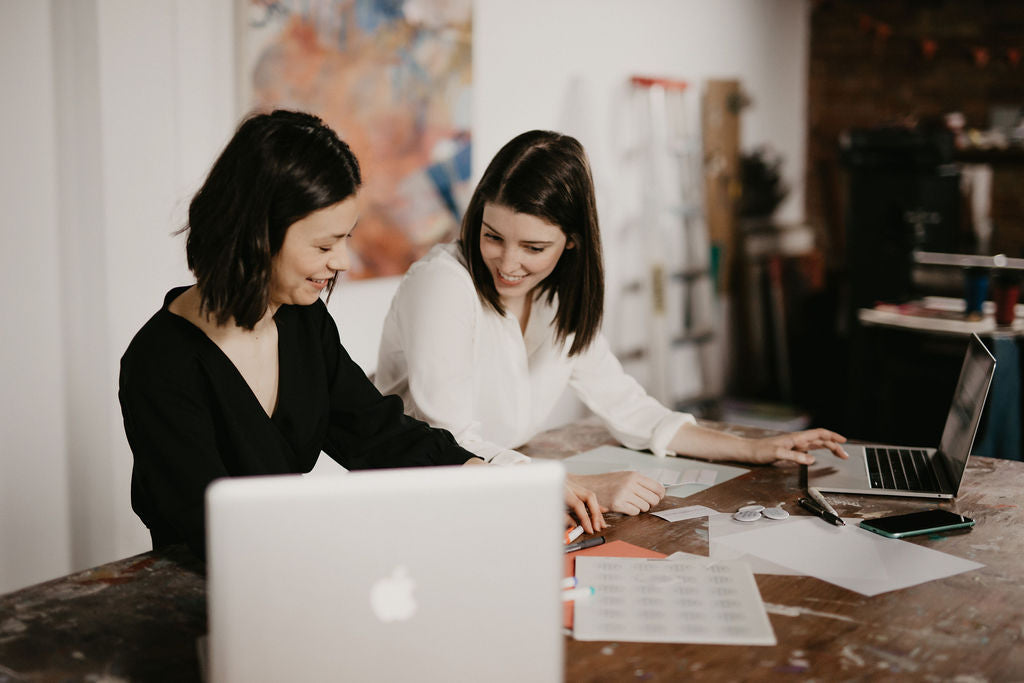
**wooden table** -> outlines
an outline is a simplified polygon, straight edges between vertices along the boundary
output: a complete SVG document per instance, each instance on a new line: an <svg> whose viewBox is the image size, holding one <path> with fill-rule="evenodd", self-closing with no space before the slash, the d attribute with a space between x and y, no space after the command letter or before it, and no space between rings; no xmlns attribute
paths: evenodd
<svg viewBox="0 0 1024 683"><path fill-rule="evenodd" d="M922 538L914 542L985 564L985 568L869 598L810 577L757 575L757 582L779 644L773 647L751 647L566 641L566 681L673 681L691 679L718 681L839 680L1024 681L1024 463L986 458L971 458L963 491L956 502L944 505L975 518L978 524L967 534ZM181 547L121 560L0 597L0 682L86 680L199 681L196 639L206 632L205 584L201 566ZM766 466L682 500L666 497L659 509L699 503L726 512L751 503L785 503L795 515L803 512L794 505L802 490L796 466ZM608 540L620 539L667 554L680 550L707 555L707 519L669 523L649 515L629 518L609 514ZM587 421L539 435L522 450L535 457L561 458L613 441L599 423ZM830 496L841 515L870 517L918 509L931 504L893 498Z"/></svg>

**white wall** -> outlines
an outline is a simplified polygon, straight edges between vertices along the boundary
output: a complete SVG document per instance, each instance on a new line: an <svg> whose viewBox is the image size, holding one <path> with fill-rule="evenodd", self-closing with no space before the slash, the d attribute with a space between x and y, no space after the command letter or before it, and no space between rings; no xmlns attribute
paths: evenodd
<svg viewBox="0 0 1024 683"><path fill-rule="evenodd" d="M189 281L179 238L170 235L184 221L186 202L235 126L232 0L50 0L6 0L0 7L3 93L13 94L0 112L4 262L3 310L9 314L0 355L3 369L3 447L0 462L0 592L149 549L148 535L131 510L129 498L131 463L116 396L119 359L135 330L158 308L168 287Z"/></svg>
<svg viewBox="0 0 1024 683"><path fill-rule="evenodd" d="M501 145L518 133L534 128L550 128L573 134L586 146L594 168L599 197L615 196L616 162L621 158L623 137L629 137L628 122L614 119L628 77L635 74L664 76L691 82L691 127L699 129L697 110L702 83L711 78L738 78L754 104L743 113L741 135L745 148L770 142L785 158L784 174L794 189L780 211L780 220L802 219L804 197L797 181L803 177L806 121L806 96L809 17L806 0L523 0L504 2L477 1L474 6L473 162L477 175Z"/></svg>
<svg viewBox="0 0 1024 683"><path fill-rule="evenodd" d="M341 278L328 303L328 307L338 324L341 341L350 355L366 373L371 374L376 371L378 346L386 315L392 298L400 281L401 277L387 277L370 280L350 281Z"/></svg>
<svg viewBox="0 0 1024 683"><path fill-rule="evenodd" d="M0 410L0 592L70 570L71 564L70 532L61 323L62 264L58 233L54 87L50 6L33 0L6 1L0 13L0 91L6 94L0 113L0 216L3 244L0 253L0 287L4 319L0 339L0 367L2 371Z"/></svg>
<svg viewBox="0 0 1024 683"><path fill-rule="evenodd" d="M6 315L0 357L4 380L0 387L0 592L149 549L148 537L129 505L130 459L116 397L118 361L132 335L158 307L167 288L188 281L181 240L170 234L184 222L186 203L236 124L232 0L4 0L0 5L0 89L8 99L0 112L0 201L3 243L2 308ZM786 157L786 176L803 177L807 24L806 0L517 0L474 1L474 161L476 175L503 142L530 127L556 128L575 135L587 146L594 165L604 229L613 232L628 200L616 193L618 122L613 114L625 78L634 73L664 74L698 83L709 77L739 77L756 103L743 118L745 144L772 141ZM341 284L330 303L350 353L368 371L375 369L377 337L396 279ZM803 199L797 189L783 210L785 218L799 217ZM606 254L613 272L615 253Z"/></svg>

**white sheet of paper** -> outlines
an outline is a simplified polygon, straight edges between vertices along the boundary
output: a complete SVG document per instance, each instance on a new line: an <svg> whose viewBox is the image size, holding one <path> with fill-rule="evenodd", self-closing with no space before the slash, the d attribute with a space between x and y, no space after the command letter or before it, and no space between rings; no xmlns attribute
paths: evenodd
<svg viewBox="0 0 1024 683"><path fill-rule="evenodd" d="M674 561L687 561L696 562L700 564L706 565L715 561L710 558L681 551L677 551L664 558L665 560Z"/></svg>
<svg viewBox="0 0 1024 683"><path fill-rule="evenodd" d="M787 524L800 520L801 517L790 517L785 520L777 520L761 519L754 522L741 522L735 519L732 513L717 513L709 517L708 530L709 556L718 560L733 560L744 561L750 566L753 573L767 575L803 575L802 572L770 562L760 557L754 556L725 544L721 543L721 539L729 535L753 530L762 526Z"/></svg>
<svg viewBox="0 0 1024 683"><path fill-rule="evenodd" d="M652 643L700 643L730 645L775 645L775 635L749 567L741 562L693 562L685 560L655 560L633 557L583 557L576 558L576 578L579 586L592 586L595 592L589 599L576 602L572 636L577 640L607 640Z"/></svg>
<svg viewBox="0 0 1024 683"><path fill-rule="evenodd" d="M719 514L714 510L702 505L691 505L693 506L682 507L650 513L669 522L673 522Z"/></svg>
<svg viewBox="0 0 1024 683"><path fill-rule="evenodd" d="M561 460L569 474L596 474L624 470L638 471L658 480L669 489L668 494L675 497L684 497L701 491L713 485L722 483L747 472L744 468L700 461L681 457L660 458L650 454L620 447L605 445ZM668 479L673 483L662 481L662 476Z"/></svg>
<svg viewBox="0 0 1024 683"><path fill-rule="evenodd" d="M567 470L573 474L585 475L600 474L623 469L618 463L602 461L575 461L571 467L567 466ZM568 458L563 462L568 462Z"/></svg>
<svg viewBox="0 0 1024 683"><path fill-rule="evenodd" d="M688 469L681 471L664 468L636 470L667 487L682 484L696 484L713 485L717 477L717 471L704 469Z"/></svg>
<svg viewBox="0 0 1024 683"><path fill-rule="evenodd" d="M816 518L799 518L793 523L775 526L762 525L749 531L735 533L719 538L718 543L736 550L803 573L868 596L900 589L978 568L983 565L909 542L896 539L887 539L858 527L855 520L845 519L847 526L837 527L826 524Z"/></svg>
<svg viewBox="0 0 1024 683"><path fill-rule="evenodd" d="M642 474L657 481L665 487L679 483L679 472L674 470L653 468L649 469L636 470Z"/></svg>

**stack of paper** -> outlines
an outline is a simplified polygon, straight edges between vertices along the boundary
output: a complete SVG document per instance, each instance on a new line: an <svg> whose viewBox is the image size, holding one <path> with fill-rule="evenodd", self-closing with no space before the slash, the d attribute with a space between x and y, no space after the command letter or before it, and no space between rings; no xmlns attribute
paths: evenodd
<svg viewBox="0 0 1024 683"><path fill-rule="evenodd" d="M604 640L646 642L751 645L775 645L776 639L749 566L742 562L673 561L636 558L581 557L576 560L577 585L594 587L594 594L589 599L576 602L574 636L578 640Z"/></svg>

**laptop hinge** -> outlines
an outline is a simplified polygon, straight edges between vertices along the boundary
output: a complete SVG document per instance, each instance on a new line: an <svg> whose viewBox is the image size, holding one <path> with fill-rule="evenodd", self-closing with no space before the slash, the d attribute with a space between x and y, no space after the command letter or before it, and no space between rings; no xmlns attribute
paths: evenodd
<svg viewBox="0 0 1024 683"><path fill-rule="evenodd" d="M941 465L932 468L939 476L939 492L955 495L956 491L952 483L953 479L948 457L937 449L933 455L933 460L937 460Z"/></svg>

